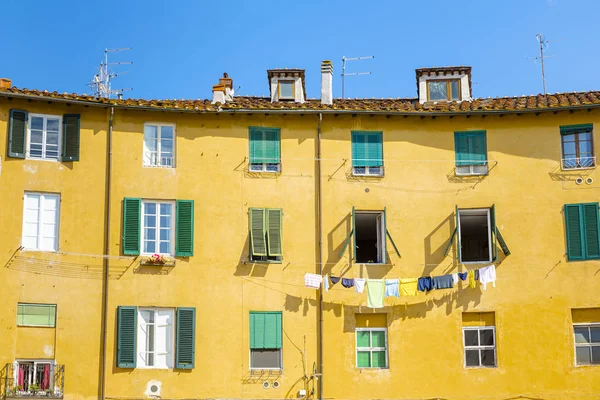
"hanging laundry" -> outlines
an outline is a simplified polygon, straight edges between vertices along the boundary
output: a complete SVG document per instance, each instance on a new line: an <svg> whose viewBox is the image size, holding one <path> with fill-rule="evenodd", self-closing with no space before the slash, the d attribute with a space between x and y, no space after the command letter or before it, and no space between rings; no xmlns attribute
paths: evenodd
<svg viewBox="0 0 600 400"><path fill-rule="evenodd" d="M448 289L453 287L453 280L452 275L446 275L433 277L433 287L436 289Z"/></svg>
<svg viewBox="0 0 600 400"><path fill-rule="evenodd" d="M326 293L328 293L329 289L329 276L327 273L323 279L323 287Z"/></svg>
<svg viewBox="0 0 600 400"><path fill-rule="evenodd" d="M460 273L459 271L458 275L459 279L463 281L467 280L468 276L468 272Z"/></svg>
<svg viewBox="0 0 600 400"><path fill-rule="evenodd" d="M453 285L454 285L458 284L459 280L458 273L453 273L452 275Z"/></svg>
<svg viewBox="0 0 600 400"><path fill-rule="evenodd" d="M332 285L337 284L340 280L342 278L338 277L330 276L330 280L332 284Z"/></svg>
<svg viewBox="0 0 600 400"><path fill-rule="evenodd" d="M405 279L401 279L400 282L400 292L402 296L416 296L417 294L418 279L416 278L407 278Z"/></svg>
<svg viewBox="0 0 600 400"><path fill-rule="evenodd" d="M486 287L488 283L492 283L493 287L495 287L496 275L495 265L492 264L492 265L485 267L479 269L479 281L482 285L483 286L483 290L486 290Z"/></svg>
<svg viewBox="0 0 600 400"><path fill-rule="evenodd" d="M321 275L309 273L305 273L305 286L310 288L319 289L321 285L323 278Z"/></svg>
<svg viewBox="0 0 600 400"><path fill-rule="evenodd" d="M373 308L383 308L384 306L385 283L383 279L367 279L366 284L367 293L368 307Z"/></svg>
<svg viewBox="0 0 600 400"><path fill-rule="evenodd" d="M354 279L348 278L342 278L342 286L346 288L350 288L354 286Z"/></svg>
<svg viewBox="0 0 600 400"><path fill-rule="evenodd" d="M475 272L474 270L469 270L468 273L468 283L470 288L474 288L476 287Z"/></svg>
<svg viewBox="0 0 600 400"><path fill-rule="evenodd" d="M422 278L418 278L418 290L422 292L425 292L430 291L433 289L433 285L432 278L430 277L420 277Z"/></svg>
<svg viewBox="0 0 600 400"><path fill-rule="evenodd" d="M400 297L399 286L400 279L390 279L389 280L385 280L385 297Z"/></svg>
<svg viewBox="0 0 600 400"><path fill-rule="evenodd" d="M354 279L355 287L355 291L358 293L363 293L365 288L365 282L366 282L364 278L356 278Z"/></svg>

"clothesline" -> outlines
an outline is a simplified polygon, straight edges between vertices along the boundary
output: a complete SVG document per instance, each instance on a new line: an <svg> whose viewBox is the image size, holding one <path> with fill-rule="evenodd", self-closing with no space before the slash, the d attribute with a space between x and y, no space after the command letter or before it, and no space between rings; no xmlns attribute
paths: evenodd
<svg viewBox="0 0 600 400"><path fill-rule="evenodd" d="M322 289L328 294L330 287L341 282L341 286L347 289L354 287L355 292L362 293L366 291L369 308L384 308L384 298L391 297L417 296L417 292L428 292L434 290L452 289L459 281L468 281L469 288L475 289L478 281L485 291L489 282L495 288L496 275L495 264L477 269L473 269L466 272L449 274L438 276L425 276L418 278L375 279L355 278L345 278L341 277L308 273L305 274L305 287L316 289Z"/></svg>

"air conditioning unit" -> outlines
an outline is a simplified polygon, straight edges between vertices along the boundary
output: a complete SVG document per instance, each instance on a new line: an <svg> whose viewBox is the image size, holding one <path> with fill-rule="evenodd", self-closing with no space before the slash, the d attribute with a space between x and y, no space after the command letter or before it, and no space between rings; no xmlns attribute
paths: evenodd
<svg viewBox="0 0 600 400"><path fill-rule="evenodd" d="M488 165L486 164L484 165L472 165L456 166L456 175L460 176L481 175L487 175L488 171Z"/></svg>

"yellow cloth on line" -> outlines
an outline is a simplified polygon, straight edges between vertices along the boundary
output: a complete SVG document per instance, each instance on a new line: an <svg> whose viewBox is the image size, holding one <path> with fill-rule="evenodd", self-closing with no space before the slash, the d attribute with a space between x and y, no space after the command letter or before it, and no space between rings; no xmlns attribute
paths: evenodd
<svg viewBox="0 0 600 400"><path fill-rule="evenodd" d="M366 284L367 293L368 307L373 308L384 308L385 279L367 279Z"/></svg>
<svg viewBox="0 0 600 400"><path fill-rule="evenodd" d="M400 295L403 296L417 296L418 278L407 278L405 279L401 279L400 282Z"/></svg>
<svg viewBox="0 0 600 400"><path fill-rule="evenodd" d="M476 286L475 275L474 270L469 270L468 273L467 278L468 276L468 283L470 288L476 288Z"/></svg>

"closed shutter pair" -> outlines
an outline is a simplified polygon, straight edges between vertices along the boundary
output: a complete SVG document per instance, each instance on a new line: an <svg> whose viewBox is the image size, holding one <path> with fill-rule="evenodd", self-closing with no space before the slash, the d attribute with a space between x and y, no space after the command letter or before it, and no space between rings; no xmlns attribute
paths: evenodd
<svg viewBox="0 0 600 400"><path fill-rule="evenodd" d="M456 167L472 165L485 165L487 161L486 131L466 131L464 132L455 132L454 136L455 144L455 149Z"/></svg>
<svg viewBox="0 0 600 400"><path fill-rule="evenodd" d="M260 164L264 163L271 164L278 164L281 162L280 149L280 130L277 128L250 127L249 148L249 160L250 164Z"/></svg>
<svg viewBox="0 0 600 400"><path fill-rule="evenodd" d="M193 256L194 250L194 200L176 200L176 230L175 245L176 249L175 256L186 257ZM122 252L126 255L139 255L141 248L140 237L142 218L141 213L142 199L138 198L124 198L123 213L123 223Z"/></svg>
<svg viewBox="0 0 600 400"><path fill-rule="evenodd" d="M352 131L351 135L352 145L352 167L379 167L383 166L383 153L382 132Z"/></svg>
<svg viewBox="0 0 600 400"><path fill-rule="evenodd" d="M137 336L138 322L137 324L138 311L137 307L133 306L118 306L117 325L117 368L135 368L137 359ZM176 345L175 368L180 369L190 369L194 368L195 362L195 342L196 308L177 308L176 317Z"/></svg>
<svg viewBox="0 0 600 400"><path fill-rule="evenodd" d="M28 117L28 111L10 109L8 136L9 137L8 150L8 156L15 158L25 158ZM62 120L63 124L62 131L62 146L61 161L79 161L80 137L80 114L64 114Z"/></svg>
<svg viewBox="0 0 600 400"><path fill-rule="evenodd" d="M250 311L250 349L282 349L282 312L256 311Z"/></svg>
<svg viewBox="0 0 600 400"><path fill-rule="evenodd" d="M567 247L567 257L569 261L576 260L596 259L600 258L599 222L598 211L599 203L587 203L583 204L570 204L564 206Z"/></svg>

